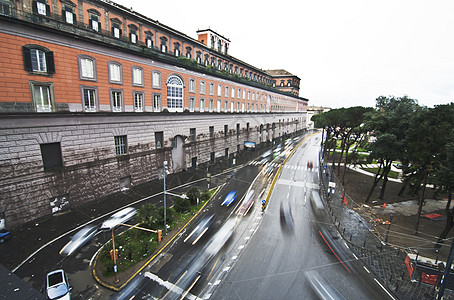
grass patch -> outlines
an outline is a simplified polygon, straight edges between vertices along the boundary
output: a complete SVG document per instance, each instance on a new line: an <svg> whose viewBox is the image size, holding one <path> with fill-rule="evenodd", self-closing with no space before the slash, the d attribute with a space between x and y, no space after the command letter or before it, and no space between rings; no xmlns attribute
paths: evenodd
<svg viewBox="0 0 454 300"><path fill-rule="evenodd" d="M395 171L390 170L388 174L388 178L391 178L398 179L399 173ZM378 168L361 168L364 170L370 172L374 174L376 174L378 170Z"/></svg>

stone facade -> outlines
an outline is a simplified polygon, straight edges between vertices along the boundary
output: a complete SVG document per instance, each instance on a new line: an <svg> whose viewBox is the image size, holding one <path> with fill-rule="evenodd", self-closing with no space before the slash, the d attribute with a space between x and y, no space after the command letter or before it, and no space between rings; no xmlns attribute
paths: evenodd
<svg viewBox="0 0 454 300"><path fill-rule="evenodd" d="M198 163L210 162L213 151L215 159L224 158L227 150L229 157L243 147L244 141L264 142L305 128L305 119L299 114L270 114L266 113L248 114L198 113L191 114L161 113L138 114L126 113L121 115L111 114L75 114L67 115L51 114L13 115L5 116L0 119L0 142L1 163L0 174L2 186L0 190L0 210L5 212L6 221L9 226L23 223L71 207L76 207L100 197L119 191L123 187L133 186L162 176L162 167L165 160L169 161L168 172L176 171L172 163L172 151L179 147L183 147L183 169L192 167L192 159L196 158ZM40 145L53 143L60 144L62 159L62 167L46 170L43 165L43 153ZM114 136L127 136L127 149L124 155L116 155ZM163 144L161 148L156 147L156 132L163 132ZM183 144L174 146L171 141L180 136ZM191 128L195 130L195 141L191 141Z"/></svg>

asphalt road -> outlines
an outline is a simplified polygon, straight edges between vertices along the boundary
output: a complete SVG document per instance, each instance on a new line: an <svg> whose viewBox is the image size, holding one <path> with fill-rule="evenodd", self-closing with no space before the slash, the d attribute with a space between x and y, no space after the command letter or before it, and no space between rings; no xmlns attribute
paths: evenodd
<svg viewBox="0 0 454 300"><path fill-rule="evenodd" d="M225 257L225 263L220 272L214 275L201 297L205 299L361 299L392 299L374 279L361 262L354 257L338 236L326 217L315 215L310 202L310 191L318 189L317 160L321 134L317 134L307 139L286 163L272 193L269 204L261 220L261 224L252 231L253 235L248 237L247 246L244 241L236 245L238 251L230 253L231 257ZM293 222L281 222L280 206L287 203L291 210ZM313 168L308 168L308 162L313 162Z"/></svg>

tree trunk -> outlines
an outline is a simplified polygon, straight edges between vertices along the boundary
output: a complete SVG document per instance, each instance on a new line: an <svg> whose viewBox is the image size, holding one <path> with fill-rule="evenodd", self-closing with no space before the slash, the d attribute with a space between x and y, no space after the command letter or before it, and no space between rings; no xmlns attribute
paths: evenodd
<svg viewBox="0 0 454 300"><path fill-rule="evenodd" d="M400 190L398 194L399 197L402 197L408 185L408 181L409 181L406 177L403 182Z"/></svg>
<svg viewBox="0 0 454 300"><path fill-rule="evenodd" d="M381 172L382 163L380 163L379 168L374 178L373 184L365 201L366 203L369 202L372 195L374 191L374 190L378 183L381 179L383 175ZM380 174L380 178L379 176Z"/></svg>
<svg viewBox="0 0 454 300"><path fill-rule="evenodd" d="M388 175L390 171L391 167L391 161L389 164L388 162L384 168L383 173L383 182L379 197L380 200L384 200L384 196L386 187L388 180Z"/></svg>
<svg viewBox="0 0 454 300"><path fill-rule="evenodd" d="M347 146L345 156L345 160L343 173L342 178L342 185L346 184L345 183L345 176L347 168L347 162L349 146L347 143Z"/></svg>
<svg viewBox="0 0 454 300"><path fill-rule="evenodd" d="M343 136L342 138L341 147L341 154L339 158L338 165L338 176L340 176L340 167L345 149L346 141L345 142L346 137Z"/></svg>
<svg viewBox="0 0 454 300"><path fill-rule="evenodd" d="M454 224L453 222L454 208L451 210L449 209L452 197L451 192L452 191L449 191L448 196L448 201L445 211L446 209L447 218L446 222L445 227L438 237L435 247L435 251L436 250L440 249L443 243Z"/></svg>
<svg viewBox="0 0 454 300"><path fill-rule="evenodd" d="M420 197L418 209L416 226L414 234L416 235L418 234L420 218L421 213L423 204L424 202L425 191L427 180L428 174L427 176L427 171L424 172L424 177L422 190L421 197Z"/></svg>

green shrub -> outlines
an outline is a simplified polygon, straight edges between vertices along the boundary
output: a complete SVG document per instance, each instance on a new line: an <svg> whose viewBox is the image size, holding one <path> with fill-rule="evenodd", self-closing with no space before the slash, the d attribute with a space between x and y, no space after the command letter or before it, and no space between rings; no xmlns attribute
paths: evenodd
<svg viewBox="0 0 454 300"><path fill-rule="evenodd" d="M189 200L191 205L197 205L197 199L200 198L200 190L194 187L192 187L187 190L186 195L187 196Z"/></svg>
<svg viewBox="0 0 454 300"><path fill-rule="evenodd" d="M191 204L189 200L190 199L184 199L179 197L175 197L174 200L174 208L177 213L183 213L189 211Z"/></svg>

